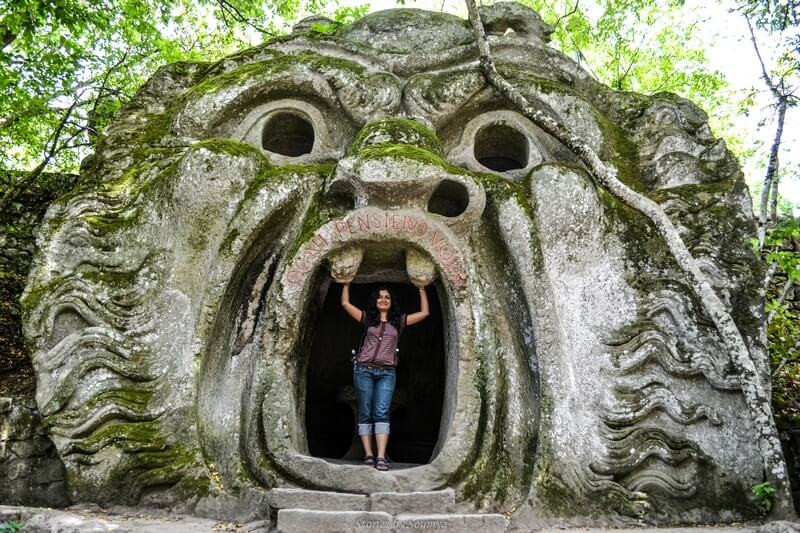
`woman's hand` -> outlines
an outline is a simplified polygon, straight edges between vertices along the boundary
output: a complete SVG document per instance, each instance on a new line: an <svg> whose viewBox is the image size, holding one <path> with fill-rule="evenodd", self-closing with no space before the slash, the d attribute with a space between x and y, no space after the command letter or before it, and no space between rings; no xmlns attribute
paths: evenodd
<svg viewBox="0 0 800 533"><path fill-rule="evenodd" d="M347 313L355 320L360 322L362 319L363 312L355 306L350 303L349 290L350 282L342 284L341 304Z"/></svg>
<svg viewBox="0 0 800 533"><path fill-rule="evenodd" d="M429 316L429 304L425 287L418 287L420 299L420 311L409 315L406 318L406 325L409 326L420 322Z"/></svg>

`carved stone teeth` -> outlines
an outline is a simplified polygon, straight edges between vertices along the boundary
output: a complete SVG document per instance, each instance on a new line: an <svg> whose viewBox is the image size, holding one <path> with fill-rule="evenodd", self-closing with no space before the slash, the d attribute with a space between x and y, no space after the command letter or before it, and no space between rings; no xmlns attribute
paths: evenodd
<svg viewBox="0 0 800 533"><path fill-rule="evenodd" d="M348 283L352 281L356 274L361 263L364 252L363 248L356 246L348 246L330 255L329 260L331 273L334 280L339 283Z"/></svg>
<svg viewBox="0 0 800 533"><path fill-rule="evenodd" d="M364 255L364 248L356 245L350 245L332 254L328 258L331 274L334 280L339 283L351 283L357 274ZM414 248L407 248L405 256L407 274L411 283L417 286L427 286L436 278L436 267L431 258L424 253Z"/></svg>
<svg viewBox="0 0 800 533"><path fill-rule="evenodd" d="M406 252L406 269L411 283L419 287L426 286L432 282L436 274L436 268L432 260L425 254L413 248L409 248Z"/></svg>

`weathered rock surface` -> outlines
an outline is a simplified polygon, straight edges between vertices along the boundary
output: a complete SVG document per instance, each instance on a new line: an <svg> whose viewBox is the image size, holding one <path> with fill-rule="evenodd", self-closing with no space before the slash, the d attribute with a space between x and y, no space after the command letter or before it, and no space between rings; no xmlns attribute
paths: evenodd
<svg viewBox="0 0 800 533"><path fill-rule="evenodd" d="M215 63L180 64L162 68L124 109L86 173L97 185L75 191L50 207L40 237L41 246L23 299L25 332L35 350L36 400L67 472L72 500L194 506L214 516L230 497L287 486L356 494L453 490L465 515L474 510L508 513L515 529L550 519L594 520L646 516L650 521L733 521L757 514L749 489L763 479L762 463L736 369L660 238L644 219L597 188L569 150L533 126L488 86L475 65L476 51L467 22L454 16L404 9L377 13L326 35L302 23L294 33ZM671 95L620 94L598 84L572 60L545 45L550 29L522 5L497 4L484 10L498 67L523 93L588 141L630 186L662 204L736 320L761 374L767 371L758 264L746 242L754 230L749 200L734 156L709 132L705 114L690 102ZM437 329L410 327L404 335L417 353L402 354L398 373L436 371L437 380L399 380L392 416L401 430L392 433L389 453L414 459L385 473L337 460L353 446L348 354L359 332L340 309L321 311L338 295L333 277L360 286L375 282L434 284ZM309 381L321 354L342 363L316 382ZM310 527L329 527L324 517L283 510L285 520L309 520ZM473 527L472 522L494 518L454 518L453 527ZM413 426L432 412L430 427ZM340 447L317 447L338 438Z"/></svg>

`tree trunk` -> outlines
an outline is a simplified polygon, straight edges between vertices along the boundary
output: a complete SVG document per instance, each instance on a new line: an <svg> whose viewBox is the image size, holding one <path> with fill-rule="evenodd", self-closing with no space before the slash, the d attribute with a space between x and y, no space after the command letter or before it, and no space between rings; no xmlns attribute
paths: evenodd
<svg viewBox="0 0 800 533"><path fill-rule="evenodd" d="M778 95L777 118L777 123L775 135L770 151L767 170L763 183L760 200L760 207L758 227L758 235L759 245L763 247L768 225L769 201L770 192L774 189L773 196L773 200L775 204L775 211L777 204L777 186L779 166L779 151L781 143L785 117L787 106L787 97L784 95ZM773 213L773 224L776 220L776 216Z"/></svg>
<svg viewBox="0 0 800 533"><path fill-rule="evenodd" d="M770 213L768 221L768 227L772 228L776 226L778 222L777 206L779 198L779 191L780 175L776 170L776 174L773 177L771 186L770 199Z"/></svg>
<svg viewBox="0 0 800 533"><path fill-rule="evenodd" d="M499 74L492 60L486 35L474 0L465 0L480 53L480 66L486 79L536 125L572 150L588 168L595 181L622 202L647 217L667 244L675 259L703 306L705 312L713 321L729 353L739 372L739 380L754 426L763 460L766 479L776 487L776 500L772 515L781 518L789 518L794 516L790 487L780 442L772 417L770 397L738 329L724 305L716 294L686 247L675 227L660 205L630 189L617 178L617 170L605 164L585 140L569 131L557 120L531 104L521 93Z"/></svg>

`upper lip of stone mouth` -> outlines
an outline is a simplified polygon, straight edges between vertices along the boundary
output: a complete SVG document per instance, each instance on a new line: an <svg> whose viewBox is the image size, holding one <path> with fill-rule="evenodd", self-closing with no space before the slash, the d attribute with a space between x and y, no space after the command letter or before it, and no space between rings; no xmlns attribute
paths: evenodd
<svg viewBox="0 0 800 533"><path fill-rule="evenodd" d="M428 285L437 275L454 288L462 288L466 279L464 264L463 246L449 227L436 217L414 209L386 210L368 207L349 212L346 216L331 221L324 225L303 244L291 261L284 275L284 281L290 285L302 285L306 283L307 275L324 263L328 265L334 279L341 282L354 280L399 282L410 281L416 285ZM391 279L381 279L382 274Z"/></svg>

